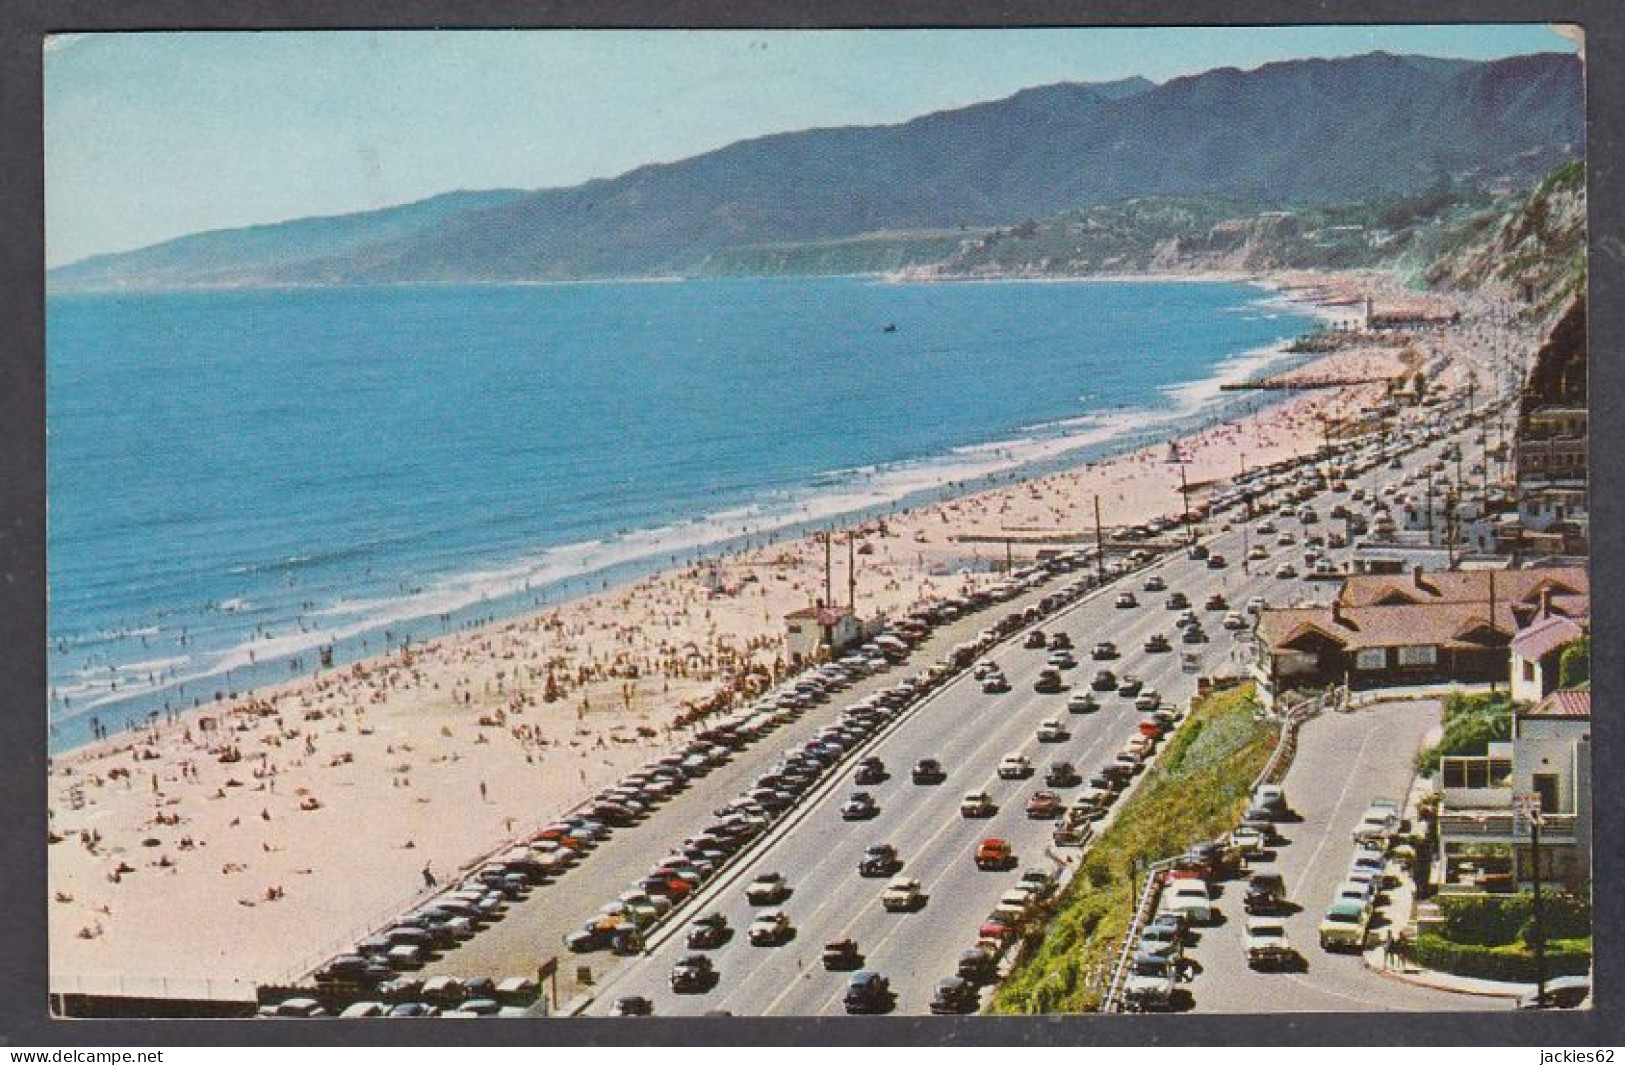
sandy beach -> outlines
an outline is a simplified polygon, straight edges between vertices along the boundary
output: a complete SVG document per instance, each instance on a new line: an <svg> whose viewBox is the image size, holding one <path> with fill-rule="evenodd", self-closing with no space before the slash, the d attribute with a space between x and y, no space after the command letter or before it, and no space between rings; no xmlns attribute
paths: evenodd
<svg viewBox="0 0 1625 1065"><path fill-rule="evenodd" d="M50 765L50 926L53 988L100 977L285 980L302 972L476 857L551 819L667 746L684 709L746 699L785 670L784 615L822 595L824 546L808 535L649 577L522 618L506 620L167 719L55 757ZM899 615L919 601L995 580L1007 552L1018 564L1062 540L1092 544L1094 498L1108 526L1133 524L1180 510L1180 468L1161 445L896 513L853 527L858 613ZM1382 382L1283 393L1281 403L1186 436L1178 445L1194 500L1244 469L1311 452L1326 438L1356 424L1388 391ZM1472 370L1477 335L1464 327L1346 346L1295 372L1324 379L1389 378L1429 365L1431 379L1450 385ZM1374 292L1380 306L1410 300L1382 275L1302 275L1269 279L1286 293L1331 303L1330 317L1357 315L1350 301ZM848 584L846 534L837 534L833 585L843 602Z"/></svg>

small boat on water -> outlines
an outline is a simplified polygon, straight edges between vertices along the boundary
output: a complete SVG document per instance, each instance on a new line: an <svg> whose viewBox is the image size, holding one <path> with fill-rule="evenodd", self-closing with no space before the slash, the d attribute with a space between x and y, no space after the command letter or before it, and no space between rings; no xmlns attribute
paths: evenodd
<svg viewBox="0 0 1625 1065"><path fill-rule="evenodd" d="M883 328L883 333L896 333L898 328L895 323L887 323Z"/></svg>

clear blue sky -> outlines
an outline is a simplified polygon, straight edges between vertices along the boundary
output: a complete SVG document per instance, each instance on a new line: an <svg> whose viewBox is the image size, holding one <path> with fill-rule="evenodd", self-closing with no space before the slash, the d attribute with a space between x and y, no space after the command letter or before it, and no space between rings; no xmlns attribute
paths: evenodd
<svg viewBox="0 0 1625 1065"><path fill-rule="evenodd" d="M48 264L56 265L97 253L129 249L190 232L386 206L454 189L560 186L617 174L643 163L678 159L763 133L816 126L888 123L1061 80L1109 80L1139 73L1155 81L1225 65L1246 68L1281 59L1387 51L1474 58L1575 48L1549 27L1520 26L727 32L519 31L477 32L305 32L69 35L48 40L45 58Z"/></svg>

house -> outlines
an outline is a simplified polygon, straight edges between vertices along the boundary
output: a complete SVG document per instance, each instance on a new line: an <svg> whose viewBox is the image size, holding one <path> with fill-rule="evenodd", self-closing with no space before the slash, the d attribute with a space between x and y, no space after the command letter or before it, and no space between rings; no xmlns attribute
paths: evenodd
<svg viewBox="0 0 1625 1065"><path fill-rule="evenodd" d="M1438 826L1440 847L1434 873L1442 891L1511 891L1527 886L1534 875L1532 837L1514 814L1515 796L1530 796L1539 805L1541 824L1540 864L1542 881L1583 893L1591 877L1591 702L1589 689L1554 689L1536 704L1515 711L1512 740L1490 744L1486 755L1441 758Z"/></svg>
<svg viewBox="0 0 1625 1065"><path fill-rule="evenodd" d="M795 611L786 615L786 649L791 664L796 665L833 656L863 639L863 627L853 611L846 608L824 606L821 602L814 606Z"/></svg>
<svg viewBox="0 0 1625 1065"><path fill-rule="evenodd" d="M1580 620L1555 614L1539 618L1518 632L1511 643L1511 690L1514 701L1533 703L1542 699L1557 687L1560 661L1563 649L1581 637L1585 631Z"/></svg>
<svg viewBox="0 0 1625 1065"><path fill-rule="evenodd" d="M1254 673L1266 703L1288 690L1344 684L1356 689L1444 683L1489 683L1506 678L1508 648L1515 634L1538 616L1584 617L1589 615L1589 581L1583 567L1518 570L1467 570L1429 573L1416 566L1409 575L1362 575L1347 577L1331 605L1262 610L1256 627Z"/></svg>

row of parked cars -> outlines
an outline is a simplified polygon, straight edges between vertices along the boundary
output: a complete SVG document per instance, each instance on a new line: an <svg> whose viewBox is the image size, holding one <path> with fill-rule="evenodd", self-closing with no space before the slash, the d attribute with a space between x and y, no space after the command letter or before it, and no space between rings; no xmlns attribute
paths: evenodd
<svg viewBox="0 0 1625 1065"><path fill-rule="evenodd" d="M1394 838L1402 829L1399 804L1391 800L1375 800L1367 807L1353 832L1354 849L1346 874L1325 911L1318 933L1321 947L1329 951L1363 951L1367 942L1370 926L1387 884L1388 853Z"/></svg>

